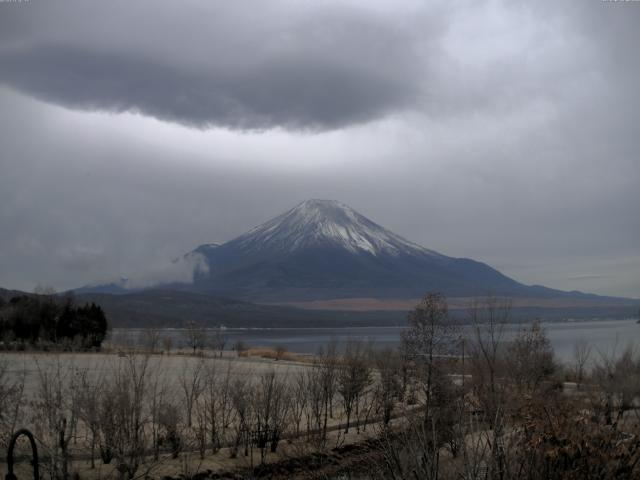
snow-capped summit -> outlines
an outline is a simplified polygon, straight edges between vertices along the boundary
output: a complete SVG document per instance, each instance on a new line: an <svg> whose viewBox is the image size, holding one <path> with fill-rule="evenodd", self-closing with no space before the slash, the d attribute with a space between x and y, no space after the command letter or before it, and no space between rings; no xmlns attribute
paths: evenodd
<svg viewBox="0 0 640 480"><path fill-rule="evenodd" d="M303 202L287 212L251 230L233 241L244 249L260 248L285 252L293 252L314 246L343 248L351 252L364 252L374 255L385 254L396 255L404 253L440 255L408 241L368 219L346 205L337 201L312 199Z"/></svg>

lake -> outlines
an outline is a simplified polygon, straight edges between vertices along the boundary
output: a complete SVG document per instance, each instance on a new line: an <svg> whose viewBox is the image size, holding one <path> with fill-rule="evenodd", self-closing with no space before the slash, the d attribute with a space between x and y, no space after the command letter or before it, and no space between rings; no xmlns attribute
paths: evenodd
<svg viewBox="0 0 640 480"><path fill-rule="evenodd" d="M224 334L227 340L226 348L230 348L239 341L254 347L272 347L283 346L290 351L300 353L315 353L321 347L333 340L343 345L349 340L354 339L371 342L378 348L396 347L399 343L402 327L351 327L347 328L265 328L243 329L225 329ZM588 342L592 348L594 355L620 352L630 344L640 345L640 326L634 318L627 320L596 320L546 323L542 323L551 342L558 359L565 361L571 360L576 343L581 340ZM123 339L135 343L142 343L147 330L139 329L113 329L112 338L117 345ZM171 337L174 347L185 345L185 332L181 329L163 329L159 334ZM515 334L520 325L507 325L507 334ZM469 326L462 328L468 331Z"/></svg>

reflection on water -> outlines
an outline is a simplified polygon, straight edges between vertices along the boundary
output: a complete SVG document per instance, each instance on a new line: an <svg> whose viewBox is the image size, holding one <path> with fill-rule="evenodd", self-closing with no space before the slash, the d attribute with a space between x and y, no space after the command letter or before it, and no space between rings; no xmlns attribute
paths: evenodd
<svg viewBox="0 0 640 480"><path fill-rule="evenodd" d="M284 346L289 351L301 353L315 353L321 347L333 340L343 345L350 339L370 341L378 348L396 347L399 343L402 327L350 327L346 328L288 328L266 329L224 329L228 349L239 341L251 346L270 347ZM586 340L592 347L595 354L619 352L629 345L640 343L640 326L634 319L628 320L608 320L543 323L558 358L567 361L571 359L575 344L582 339ZM144 339L145 329L113 329L112 336L115 343L124 338L137 343ZM183 329L162 329L161 336L170 336L174 347L183 346L186 340ZM516 325L508 325L506 334L513 334L520 327ZM462 333L469 331L469 327L463 327Z"/></svg>

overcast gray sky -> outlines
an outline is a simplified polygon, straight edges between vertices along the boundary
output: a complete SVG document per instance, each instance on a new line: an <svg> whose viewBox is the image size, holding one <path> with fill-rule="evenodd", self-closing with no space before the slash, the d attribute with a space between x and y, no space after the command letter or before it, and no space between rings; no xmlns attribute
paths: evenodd
<svg viewBox="0 0 640 480"><path fill-rule="evenodd" d="M408 239L445 254L481 260L524 283L640 298L640 53L640 2L567 1L563 2L469 1L189 1L113 1L105 2L32 0L18 3L0 1L0 287L32 290L37 283L63 289L117 278L164 271L167 261L204 243L226 241L308 198L338 199Z"/></svg>

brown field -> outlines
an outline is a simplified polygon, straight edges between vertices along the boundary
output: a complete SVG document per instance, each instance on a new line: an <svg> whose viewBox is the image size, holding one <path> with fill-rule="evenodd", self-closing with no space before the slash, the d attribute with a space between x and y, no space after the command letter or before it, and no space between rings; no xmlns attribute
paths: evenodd
<svg viewBox="0 0 640 480"><path fill-rule="evenodd" d="M278 303L273 305L280 305L312 310L349 311L408 311L414 308L420 299L407 299L351 298ZM514 308L525 307L559 308L586 307L611 307L631 305L632 301L611 299L601 300L561 298L542 298L514 297L510 299ZM447 299L450 310L462 310L470 308L474 302L478 301L478 297L452 297Z"/></svg>

